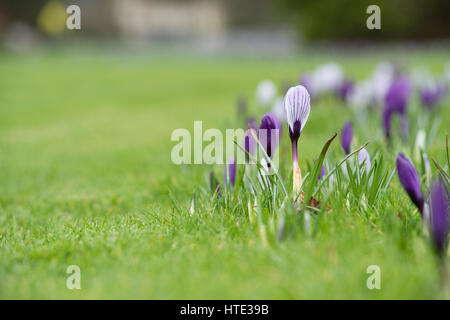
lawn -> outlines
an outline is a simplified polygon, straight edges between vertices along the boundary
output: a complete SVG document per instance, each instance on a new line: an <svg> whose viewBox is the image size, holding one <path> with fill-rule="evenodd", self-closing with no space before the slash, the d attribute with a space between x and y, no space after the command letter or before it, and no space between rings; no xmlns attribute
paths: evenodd
<svg viewBox="0 0 450 320"><path fill-rule="evenodd" d="M417 299L441 297L436 262L421 224L420 217L395 175L386 193L376 203L369 216L356 207L344 203L333 206L331 211L311 217L311 232L299 232L281 242L271 241L266 246L257 227L244 211L212 208L203 190L208 190L208 174L211 169L221 178L223 167L202 165L176 166L171 161L171 132L177 128L193 129L193 120L202 120L204 128L233 128L242 126L236 115L236 98L241 95L249 96L251 111L260 118L262 113L255 104L254 94L256 85L263 79L271 79L280 84L285 81L296 82L300 73L331 60L341 63L347 76L358 79L366 78L379 61L391 59L409 67L424 65L437 75L450 58L447 50L398 50L374 52L310 52L290 57L238 57L221 55L210 57L176 54L117 52L98 50L46 50L23 56L0 54L0 227L0 298L77 299L196 299L287 299L322 298ZM301 167L304 172L330 136L339 131L353 113L342 104L331 98L312 103L311 112L300 142ZM384 149L379 113L373 113L369 119L373 132L362 126L355 126L355 147L369 141L368 151L372 154ZM445 133L449 128L450 107L447 98L436 138L429 152L429 157L445 164ZM81 270L81 290L67 290L66 267L77 264ZM366 286L368 265L378 265L381 270L381 290L369 290ZM327 155L327 161L333 165L345 156L336 138ZM396 152L406 150L399 147L384 154L386 170L394 170ZM281 165L280 172L288 183L290 177L287 159ZM287 158L289 153L286 134L282 146ZM192 196L196 202L194 215L189 212Z"/></svg>

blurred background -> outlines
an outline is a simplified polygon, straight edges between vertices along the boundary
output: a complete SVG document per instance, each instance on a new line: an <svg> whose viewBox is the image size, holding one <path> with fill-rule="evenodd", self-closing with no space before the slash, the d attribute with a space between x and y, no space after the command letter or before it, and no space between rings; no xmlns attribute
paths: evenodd
<svg viewBox="0 0 450 320"><path fill-rule="evenodd" d="M447 15L450 10L450 2L438 0L419 1L401 0L380 1L366 0L279 0L126 0L21 0L0 0L0 36L3 49L23 52L44 44L66 41L81 42L97 41L120 42L130 45L143 44L173 46L181 45L183 48L211 52L247 51L254 52L291 52L302 45L318 42L354 44L363 44L368 42L419 41L428 40L447 43L450 35L450 20ZM66 30L66 7L71 4L77 4L81 9L81 30ZM367 30L366 23L368 16L366 9L370 4L377 4L381 10L381 30Z"/></svg>

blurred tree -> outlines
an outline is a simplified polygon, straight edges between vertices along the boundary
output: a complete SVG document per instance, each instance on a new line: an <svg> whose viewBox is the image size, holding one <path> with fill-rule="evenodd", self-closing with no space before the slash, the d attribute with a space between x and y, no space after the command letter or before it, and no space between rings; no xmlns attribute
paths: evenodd
<svg viewBox="0 0 450 320"><path fill-rule="evenodd" d="M341 0L282 0L281 3L288 17L305 39L338 39L342 40L349 39L408 39L431 38L441 38L450 36L450 20L448 16L450 9L450 1L434 0ZM370 30L366 28L366 21L369 16L366 12L367 7L374 4L381 8L381 30Z"/></svg>

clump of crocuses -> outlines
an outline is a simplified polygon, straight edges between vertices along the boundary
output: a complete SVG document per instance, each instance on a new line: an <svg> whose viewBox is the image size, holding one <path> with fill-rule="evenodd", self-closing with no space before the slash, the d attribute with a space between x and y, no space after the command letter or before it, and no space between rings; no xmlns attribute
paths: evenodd
<svg viewBox="0 0 450 320"><path fill-rule="evenodd" d="M424 206L424 197L421 189L421 185L419 177L417 172L415 168L409 159L405 157L402 153L399 153L396 160L396 166L399 179L403 187L407 193L412 202L416 205L420 212L423 218Z"/></svg>
<svg viewBox="0 0 450 320"><path fill-rule="evenodd" d="M310 96L305 87L299 85L291 88L287 92L284 100L289 136L291 141L292 147L293 177L293 187L294 199L296 199L302 184L301 170L298 164L298 141L302 131L308 119L310 111Z"/></svg>

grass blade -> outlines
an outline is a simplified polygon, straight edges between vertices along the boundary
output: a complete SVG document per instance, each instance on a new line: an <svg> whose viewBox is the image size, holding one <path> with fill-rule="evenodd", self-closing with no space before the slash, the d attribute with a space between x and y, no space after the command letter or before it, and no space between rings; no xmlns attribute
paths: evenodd
<svg viewBox="0 0 450 320"><path fill-rule="evenodd" d="M307 188L306 187L305 195L303 203L303 209L305 209L308 204L309 203L313 193L315 187L318 182L318 178L324 159L329 147L338 134L336 132L325 144L313 168L312 174L310 176L310 181Z"/></svg>

